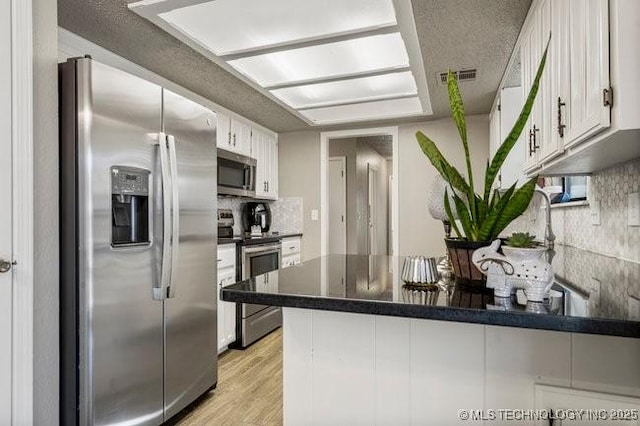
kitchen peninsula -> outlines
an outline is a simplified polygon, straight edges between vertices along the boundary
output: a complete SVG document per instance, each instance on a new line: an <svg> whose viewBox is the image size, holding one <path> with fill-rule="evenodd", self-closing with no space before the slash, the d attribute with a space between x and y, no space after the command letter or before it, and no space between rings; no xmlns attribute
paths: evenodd
<svg viewBox="0 0 640 426"><path fill-rule="evenodd" d="M450 424L458 421L458 409L533 409L567 405L553 392L584 392L607 408L607 394L631 396L631 409L640 395L640 325L638 311L640 290L639 265L559 246L554 261L557 278L548 302L541 304L528 303L521 293L506 300L487 294L453 287L449 289L406 287L398 277L403 258L381 256L333 255L314 259L294 267L274 272L223 288L220 296L226 301L284 306L284 424Z"/></svg>

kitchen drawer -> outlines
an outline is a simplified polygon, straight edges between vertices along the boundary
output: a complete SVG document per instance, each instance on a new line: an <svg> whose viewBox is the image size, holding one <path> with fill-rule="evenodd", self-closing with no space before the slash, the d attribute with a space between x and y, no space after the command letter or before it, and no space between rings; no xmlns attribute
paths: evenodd
<svg viewBox="0 0 640 426"><path fill-rule="evenodd" d="M288 256L294 254L301 253L301 239L298 237L294 237L292 238L287 238L283 239L281 243L282 247L282 254L281 252L282 257Z"/></svg>
<svg viewBox="0 0 640 426"><path fill-rule="evenodd" d="M236 256L236 244L226 244L218 246L217 255L217 268L220 269L224 268L229 267L235 268Z"/></svg>

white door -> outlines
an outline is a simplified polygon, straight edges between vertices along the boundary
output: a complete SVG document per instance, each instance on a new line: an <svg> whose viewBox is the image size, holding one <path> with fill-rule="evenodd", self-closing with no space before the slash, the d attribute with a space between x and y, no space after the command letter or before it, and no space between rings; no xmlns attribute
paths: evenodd
<svg viewBox="0 0 640 426"><path fill-rule="evenodd" d="M230 117L219 113L217 115L217 147L226 150L232 150L231 139Z"/></svg>
<svg viewBox="0 0 640 426"><path fill-rule="evenodd" d="M329 254L343 254L347 253L346 246L346 161L345 157L331 157L329 160Z"/></svg>
<svg viewBox="0 0 640 426"><path fill-rule="evenodd" d="M12 258L12 206L13 202L11 194L12 177L11 90L11 61L6 59L11 58L11 19L10 0L0 0L0 58L5 58L0 64L0 153L0 181L5 189L0 206L0 262L10 262ZM12 363L11 357L12 351L12 295L13 283L11 270L0 273L0 425L7 425L11 424L12 413L11 409ZM6 264L2 263L0 271L6 269Z"/></svg>
<svg viewBox="0 0 640 426"><path fill-rule="evenodd" d="M569 117L570 121L565 138L565 146L571 146L610 126L610 106L603 102L603 90L609 89L609 25L608 0L572 0L568 11L569 16L570 98L568 104L570 110Z"/></svg>
<svg viewBox="0 0 640 426"><path fill-rule="evenodd" d="M505 140L512 129L519 116L523 105L522 92L521 87L502 88L501 95L501 107L499 123L499 134L498 138L500 144ZM503 164L500 173L500 178L501 188L507 189L519 180L523 181L524 174L523 171L525 163L525 131L523 131L515 145Z"/></svg>
<svg viewBox="0 0 640 426"><path fill-rule="evenodd" d="M379 230L378 215L378 176L377 171L369 164L367 165L368 177L368 245L368 254L379 254L378 247L378 234Z"/></svg>

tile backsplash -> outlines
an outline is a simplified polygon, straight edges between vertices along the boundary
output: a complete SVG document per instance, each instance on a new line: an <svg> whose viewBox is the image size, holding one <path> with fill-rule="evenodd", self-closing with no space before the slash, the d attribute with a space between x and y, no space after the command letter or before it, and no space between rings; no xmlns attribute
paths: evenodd
<svg viewBox="0 0 640 426"><path fill-rule="evenodd" d="M600 202L600 225L592 225L590 206L569 206L552 209L552 223L557 243L567 245L605 255L640 263L640 226L628 226L627 211L628 202L627 198L628 194L640 191L640 158L592 174L588 200ZM517 231L527 231L535 234L540 241L544 238L545 212L541 198L534 194L534 199L526 212L509 226L505 234Z"/></svg>
<svg viewBox="0 0 640 426"><path fill-rule="evenodd" d="M272 212L272 220L271 231L277 231L283 234L298 233L302 233L303 227L303 199L300 197L285 197L275 201L268 202ZM243 205L249 200L235 197L218 197L218 208L232 209L235 221L234 228L234 235L241 235L243 231L242 228L242 213Z"/></svg>
<svg viewBox="0 0 640 426"><path fill-rule="evenodd" d="M278 231L282 234L289 234L302 233L303 229L303 197L284 197L271 203L272 215L272 228L274 231Z"/></svg>

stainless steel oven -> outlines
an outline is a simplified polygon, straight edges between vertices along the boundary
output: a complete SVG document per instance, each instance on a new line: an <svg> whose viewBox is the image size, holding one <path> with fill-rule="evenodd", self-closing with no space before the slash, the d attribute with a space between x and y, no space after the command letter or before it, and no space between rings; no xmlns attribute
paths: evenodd
<svg viewBox="0 0 640 426"><path fill-rule="evenodd" d="M257 163L255 159L227 151L221 149L217 149L217 155L218 195L230 195L250 197L255 197L255 192L256 167Z"/></svg>
<svg viewBox="0 0 640 426"><path fill-rule="evenodd" d="M282 325L282 312L280 307L251 304L236 304L236 332L237 336L236 347L246 347ZM261 281L261 285L270 286L277 285L277 283L269 282L278 278L265 273L279 269L281 261L281 242L277 241L268 243L251 243L243 245L241 250L242 266L242 280L254 277Z"/></svg>

